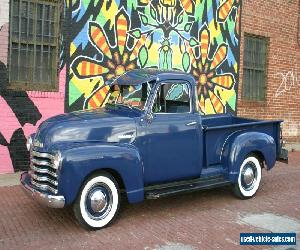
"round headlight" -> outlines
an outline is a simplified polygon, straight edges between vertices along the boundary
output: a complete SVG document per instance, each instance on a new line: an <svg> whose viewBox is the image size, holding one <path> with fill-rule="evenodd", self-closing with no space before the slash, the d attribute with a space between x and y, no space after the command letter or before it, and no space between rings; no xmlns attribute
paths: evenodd
<svg viewBox="0 0 300 250"><path fill-rule="evenodd" d="M32 147L33 141L31 136L30 135L27 139L26 146L28 151L30 151L31 147Z"/></svg>
<svg viewBox="0 0 300 250"><path fill-rule="evenodd" d="M54 156L53 163L54 166L57 170L60 166L62 161L61 153L60 152L56 152Z"/></svg>

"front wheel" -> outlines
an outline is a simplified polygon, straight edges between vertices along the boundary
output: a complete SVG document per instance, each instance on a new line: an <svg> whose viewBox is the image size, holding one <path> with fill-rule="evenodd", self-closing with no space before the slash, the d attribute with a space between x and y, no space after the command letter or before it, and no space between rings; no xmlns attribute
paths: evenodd
<svg viewBox="0 0 300 250"><path fill-rule="evenodd" d="M261 165L258 159L254 156L248 156L243 162L240 168L239 176L238 179L238 183L235 184L233 189L236 196L242 199L248 199L253 197L256 193L259 187L261 179Z"/></svg>
<svg viewBox="0 0 300 250"><path fill-rule="evenodd" d="M86 181L82 187L80 192L73 206L73 210L76 218L80 224L89 229L100 229L106 226L113 221L117 214L119 209L120 201L120 194L117 182L113 177L113 176L105 172L92 176Z"/></svg>

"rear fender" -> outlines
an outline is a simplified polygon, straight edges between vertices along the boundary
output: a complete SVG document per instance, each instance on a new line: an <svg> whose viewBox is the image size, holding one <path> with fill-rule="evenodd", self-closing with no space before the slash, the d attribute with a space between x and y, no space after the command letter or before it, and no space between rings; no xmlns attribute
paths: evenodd
<svg viewBox="0 0 300 250"><path fill-rule="evenodd" d="M74 148L62 152L63 159L62 166L59 176L59 193L65 196L66 204L71 204L76 198L84 181L93 173L102 169L111 169L119 174L123 181L129 202L134 203L142 201L144 197L143 166L138 150L134 146L127 144L97 144Z"/></svg>
<svg viewBox="0 0 300 250"><path fill-rule="evenodd" d="M276 159L276 144L273 138L265 133L255 132L241 132L239 133L233 133L226 141L221 155L222 159L222 164L227 170L228 178L231 182L235 183L237 182L241 164L248 155L254 152L258 152L262 154L264 158L267 170L269 170L275 165Z"/></svg>

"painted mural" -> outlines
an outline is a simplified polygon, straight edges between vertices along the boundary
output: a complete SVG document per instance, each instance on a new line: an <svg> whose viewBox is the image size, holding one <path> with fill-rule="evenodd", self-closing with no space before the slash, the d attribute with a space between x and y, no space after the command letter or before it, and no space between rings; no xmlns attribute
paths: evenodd
<svg viewBox="0 0 300 250"><path fill-rule="evenodd" d="M102 106L108 89L104 82L122 74L126 71L137 68L179 69L192 74L197 81L199 102L201 111L205 114L230 112L235 113L239 61L240 17L241 1L236 0L106 0L66 0L62 8L61 16L63 21L61 28L60 58L58 67L59 80L57 92L22 91L8 90L8 69L9 19L9 1L1 1L0 12L0 107L1 111L0 116L0 173L11 172L27 169L29 165L29 154L26 149L26 138L37 129L40 123L54 115L75 110L95 108Z"/></svg>
<svg viewBox="0 0 300 250"><path fill-rule="evenodd" d="M66 111L94 108L102 106L108 89L105 82L131 69L140 68L178 69L192 74L197 80L199 104L202 113L209 114L230 112L236 113L237 86L239 63L240 17L241 1L237 0L125 0L109 0L105 1L91 0L74 0L71 7L72 19L70 45L70 61L67 82Z"/></svg>

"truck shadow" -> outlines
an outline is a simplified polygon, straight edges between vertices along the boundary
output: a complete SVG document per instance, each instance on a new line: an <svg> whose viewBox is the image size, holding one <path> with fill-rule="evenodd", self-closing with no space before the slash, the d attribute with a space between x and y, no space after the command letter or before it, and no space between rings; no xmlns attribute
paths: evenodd
<svg viewBox="0 0 300 250"><path fill-rule="evenodd" d="M199 211L218 207L225 202L229 204L237 200L234 196L229 185L228 187L223 187L209 190L205 190L182 194L161 198L154 200L146 200L142 203L138 204L131 204L127 202L126 198L124 198L120 211L122 219L134 216L143 216L147 215L152 216L156 214L173 212L176 216L176 212L180 212L197 207Z"/></svg>

